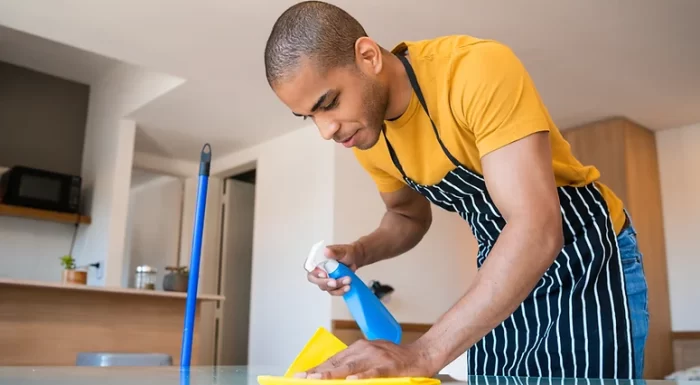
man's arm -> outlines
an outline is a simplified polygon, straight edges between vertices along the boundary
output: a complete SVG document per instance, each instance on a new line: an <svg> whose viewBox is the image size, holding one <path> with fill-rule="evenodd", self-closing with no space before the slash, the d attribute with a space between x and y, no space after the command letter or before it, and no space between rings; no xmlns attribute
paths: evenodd
<svg viewBox="0 0 700 385"><path fill-rule="evenodd" d="M344 263L354 269L397 256L411 249L420 242L430 227L432 219L432 214L430 204L425 198L406 185L393 192L379 192L385 204L386 211L376 230L350 244L332 245L328 246L326 256ZM328 278L324 271L313 271L307 275L308 280L322 290L327 291L334 295L344 295L350 283L349 277L342 277L338 280Z"/></svg>
<svg viewBox="0 0 700 385"><path fill-rule="evenodd" d="M380 195L386 206L386 211L377 229L369 234L360 238L356 242L365 259L362 263L366 265L397 256L408 251L417 245L428 231L432 221L432 214L429 200L407 186L405 186L394 192L381 192Z"/></svg>
<svg viewBox="0 0 700 385"><path fill-rule="evenodd" d="M559 201L553 174L548 132L538 132L492 152L483 157L482 164L485 179L489 193L507 223L485 262L466 293L454 306L437 321L431 329L416 342L429 355L434 370L439 370L460 355L513 313L531 291L562 249L563 241Z"/></svg>

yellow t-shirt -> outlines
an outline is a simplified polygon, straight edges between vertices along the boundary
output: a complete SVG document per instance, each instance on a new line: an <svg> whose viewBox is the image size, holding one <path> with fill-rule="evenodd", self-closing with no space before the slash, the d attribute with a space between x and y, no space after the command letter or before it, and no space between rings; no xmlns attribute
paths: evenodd
<svg viewBox="0 0 700 385"><path fill-rule="evenodd" d="M535 132L548 131L553 155L552 163L557 185L581 186L595 182L606 200L616 232L620 232L625 221L622 201L606 186L598 181L601 173L593 166L584 166L573 156L570 147L552 120L524 66L508 47L498 42L460 35L425 40L399 43L392 51L396 53L406 50L432 118L447 149L464 166L483 175L480 159L486 154ZM407 109L398 119L386 122L386 136L395 150L408 177L421 184L436 184L454 167L439 145L429 120L414 92ZM384 139L380 137L376 145L367 150L353 150L360 163L371 176L381 192L394 192L406 184L392 161Z"/></svg>

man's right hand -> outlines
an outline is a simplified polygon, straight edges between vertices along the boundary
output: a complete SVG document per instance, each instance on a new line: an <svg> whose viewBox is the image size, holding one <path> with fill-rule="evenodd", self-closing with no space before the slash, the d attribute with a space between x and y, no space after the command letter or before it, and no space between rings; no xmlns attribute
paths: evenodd
<svg viewBox="0 0 700 385"><path fill-rule="evenodd" d="M363 265L364 257L362 249L356 242L352 244L330 245L324 250L324 254L327 258L336 260L346 265L354 272L359 267ZM320 268L316 268L312 272L308 274L308 279L311 283L315 284L322 290L327 291L332 295L339 296L345 294L349 289L350 277L341 277L338 279L328 278L326 272Z"/></svg>

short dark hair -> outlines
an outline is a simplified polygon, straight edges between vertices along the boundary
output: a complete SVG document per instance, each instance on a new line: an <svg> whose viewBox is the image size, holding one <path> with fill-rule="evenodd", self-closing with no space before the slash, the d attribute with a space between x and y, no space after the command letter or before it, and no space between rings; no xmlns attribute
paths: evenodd
<svg viewBox="0 0 700 385"><path fill-rule="evenodd" d="M320 1L304 1L290 7L277 19L268 38L265 50L265 65L267 80L270 85L283 80L297 70L302 58L311 59L322 74L329 69L354 63L355 57L355 43L359 38L367 35L361 24L347 12L336 6Z"/></svg>

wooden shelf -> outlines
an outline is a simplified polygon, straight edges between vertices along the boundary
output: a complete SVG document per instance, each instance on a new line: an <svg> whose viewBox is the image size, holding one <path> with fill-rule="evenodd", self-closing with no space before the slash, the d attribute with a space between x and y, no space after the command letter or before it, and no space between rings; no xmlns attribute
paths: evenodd
<svg viewBox="0 0 700 385"><path fill-rule="evenodd" d="M0 204L0 216L9 216L26 218L64 223L75 224L78 217L76 214L71 214L59 212L22 207L3 204ZM92 219L88 216L80 215L78 223L83 224L90 224Z"/></svg>
<svg viewBox="0 0 700 385"><path fill-rule="evenodd" d="M153 297L161 297L187 299L187 293L183 292L174 292L159 290L147 290L131 288L97 286L51 282L13 279L0 277L0 289L8 286L32 288L66 290L79 293L82 292L92 292L108 294L125 295L133 295ZM195 298L199 301L224 301L225 297L220 295L212 294L198 294Z"/></svg>

